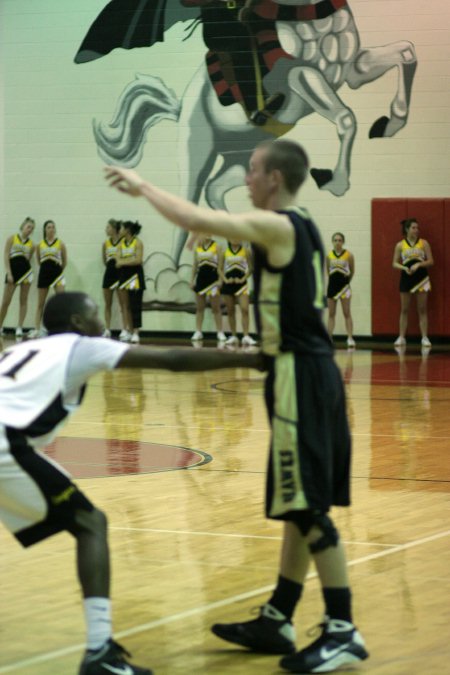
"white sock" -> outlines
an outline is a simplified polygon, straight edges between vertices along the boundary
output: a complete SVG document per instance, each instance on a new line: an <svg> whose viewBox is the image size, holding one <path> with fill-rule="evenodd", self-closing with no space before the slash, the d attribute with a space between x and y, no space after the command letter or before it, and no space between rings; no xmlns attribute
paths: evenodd
<svg viewBox="0 0 450 675"><path fill-rule="evenodd" d="M99 597L91 597L83 599L87 631L87 650L94 650L98 649L112 636L111 607L111 602L109 598Z"/></svg>

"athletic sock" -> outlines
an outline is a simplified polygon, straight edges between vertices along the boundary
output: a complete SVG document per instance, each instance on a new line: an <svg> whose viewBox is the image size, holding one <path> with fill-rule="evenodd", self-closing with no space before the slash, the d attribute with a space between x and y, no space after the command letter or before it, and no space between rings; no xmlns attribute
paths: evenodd
<svg viewBox="0 0 450 675"><path fill-rule="evenodd" d="M90 597L84 599L84 607L87 630L87 650L97 650L111 637L112 633L111 610L111 602L109 598L99 597Z"/></svg>
<svg viewBox="0 0 450 675"><path fill-rule="evenodd" d="M342 588L323 588L322 591L326 609L327 616L331 619L336 619L346 621L352 623L351 600L351 590L347 586Z"/></svg>
<svg viewBox="0 0 450 675"><path fill-rule="evenodd" d="M277 585L268 603L286 616L286 618L290 621L293 615L296 606L301 597L303 589L303 585L299 583L290 580L280 575L278 579Z"/></svg>

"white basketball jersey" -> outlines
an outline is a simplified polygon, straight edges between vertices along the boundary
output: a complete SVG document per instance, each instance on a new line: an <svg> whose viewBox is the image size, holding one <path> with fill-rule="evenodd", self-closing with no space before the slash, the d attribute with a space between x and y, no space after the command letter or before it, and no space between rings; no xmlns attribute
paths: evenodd
<svg viewBox="0 0 450 675"><path fill-rule="evenodd" d="M90 376L102 370L114 368L128 346L107 339L82 337L76 334L68 333L55 335L39 340L28 341L12 347L0 354L0 424L14 429L23 430L27 436L45 436L45 443L49 442L64 419L76 409L81 401L85 383ZM32 445L44 445L44 438L39 441Z"/></svg>

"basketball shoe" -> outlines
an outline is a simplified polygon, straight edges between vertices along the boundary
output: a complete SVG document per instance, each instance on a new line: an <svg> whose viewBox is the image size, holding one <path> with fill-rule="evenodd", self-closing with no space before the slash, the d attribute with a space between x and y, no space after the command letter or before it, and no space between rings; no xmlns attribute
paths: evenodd
<svg viewBox="0 0 450 675"><path fill-rule="evenodd" d="M365 647L364 640L353 624L346 621L332 619L328 619L321 625L322 633L312 644L296 653L285 657L280 662L280 666L286 670L296 673L317 673L330 672L347 665L353 664L366 659L369 655Z"/></svg>
<svg viewBox="0 0 450 675"><path fill-rule="evenodd" d="M224 640L246 647L254 652L273 654L288 654L295 651L295 633L292 623L280 612L269 604L266 604L260 608L260 616L256 619L241 623L221 624L214 624L211 629L214 634Z"/></svg>
<svg viewBox="0 0 450 675"><path fill-rule="evenodd" d="M110 675L114 673L118 675L153 675L153 671L130 664L125 658L131 656L121 645L110 639L98 650L93 651L87 650L79 668L79 675Z"/></svg>

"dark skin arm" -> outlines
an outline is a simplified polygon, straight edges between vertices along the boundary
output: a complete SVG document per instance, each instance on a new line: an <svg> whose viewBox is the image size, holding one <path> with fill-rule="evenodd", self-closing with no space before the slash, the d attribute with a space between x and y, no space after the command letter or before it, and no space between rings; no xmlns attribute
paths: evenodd
<svg viewBox="0 0 450 675"><path fill-rule="evenodd" d="M189 348L183 349L156 349L144 347L130 347L117 364L116 368L137 368L160 369L175 371L202 371L241 367L254 368L264 370L263 355L259 352L250 353L246 352L224 352L214 349L193 350Z"/></svg>

